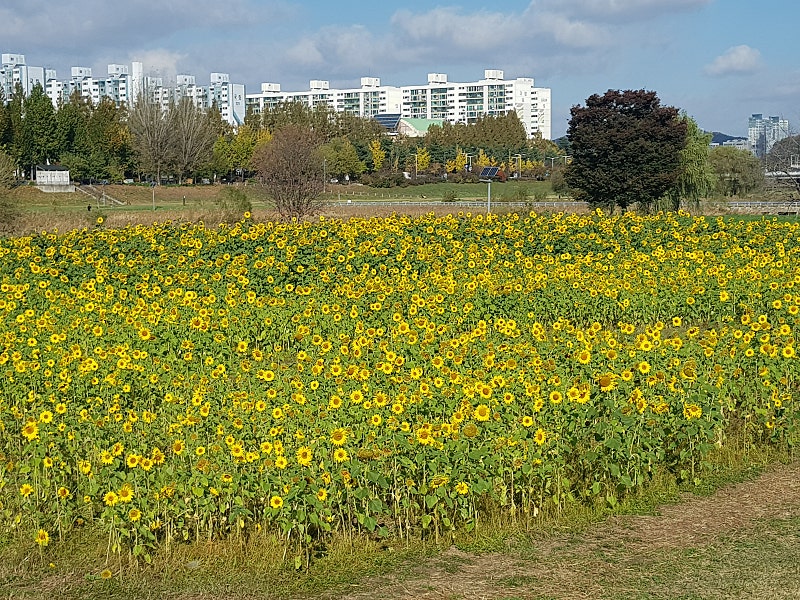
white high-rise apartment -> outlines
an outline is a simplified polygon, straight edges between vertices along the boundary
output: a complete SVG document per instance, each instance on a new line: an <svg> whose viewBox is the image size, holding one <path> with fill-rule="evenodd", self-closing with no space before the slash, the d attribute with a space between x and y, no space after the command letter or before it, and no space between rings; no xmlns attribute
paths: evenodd
<svg viewBox="0 0 800 600"><path fill-rule="evenodd" d="M311 80L308 91L282 92L278 83L263 83L260 93L247 95L247 107L257 115L285 101L299 101L311 107L324 103L335 110L369 118L382 114L398 114L403 118L441 119L454 123L471 123L486 115L501 115L515 110L529 137L539 134L545 139L551 138L551 90L547 88L535 88L533 78L505 79L502 70L485 70L483 80L464 83L449 82L446 74L430 73L426 85L397 87L380 85L379 78L367 77L361 78L361 87L352 89L331 89L327 80Z"/></svg>
<svg viewBox="0 0 800 600"><path fill-rule="evenodd" d="M748 122L748 145L751 152L758 158L764 158L769 152L775 143L789 136L789 120L775 116L771 116L766 118L761 114L752 114Z"/></svg>
<svg viewBox="0 0 800 600"><path fill-rule="evenodd" d="M312 108L319 105L326 105L339 112L344 112L368 118L387 113L400 113L402 101L402 93L399 88L380 85L380 79L373 77L362 77L361 88L331 89L328 80L310 80L308 91L282 92L279 83L261 83L261 93L247 95L247 108L255 114L260 114L273 108L282 102L293 101L300 102Z"/></svg>
<svg viewBox="0 0 800 600"><path fill-rule="evenodd" d="M62 81L58 80L52 71L52 77L48 77L45 88L48 96L55 107L68 102L72 96L76 92L85 100L95 105L99 104L102 99L107 98L112 100L118 105L129 103L130 79L128 66L120 64L108 64L107 77L93 77L91 67L73 66L71 70L71 79Z"/></svg>
<svg viewBox="0 0 800 600"><path fill-rule="evenodd" d="M473 123L483 116L498 116L514 111L522 122L529 137L539 134L545 139L551 139L551 92L549 88L535 88L533 78L518 78L506 81L503 70L485 70L483 79L475 82L460 83L448 82L446 74L432 73L428 75L428 84L423 86L405 86L401 88L403 95L401 117L409 118L441 119L455 123Z"/></svg>
<svg viewBox="0 0 800 600"><path fill-rule="evenodd" d="M28 95L37 84L41 85L44 89L46 72L43 67L30 66L26 64L24 55L18 54L3 53L0 57L0 86L2 86L6 102L10 99L16 88L17 84L20 85L24 95Z"/></svg>

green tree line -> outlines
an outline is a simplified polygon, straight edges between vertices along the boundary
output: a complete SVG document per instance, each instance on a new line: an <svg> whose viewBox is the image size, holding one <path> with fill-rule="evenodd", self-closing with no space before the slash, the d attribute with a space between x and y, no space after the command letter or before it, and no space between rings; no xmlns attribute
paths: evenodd
<svg viewBox="0 0 800 600"><path fill-rule="evenodd" d="M500 177L515 175L537 179L551 178L555 191L571 194L597 207L648 210L693 205L712 194L733 195L749 193L763 184L763 167L749 152L724 147L709 149L710 135L702 131L694 120L676 108L662 106L656 94L642 90L612 91L588 98L585 106L574 106L565 144L529 137L516 113L483 117L470 124L434 123L421 138L388 134L377 121L335 111L324 103L313 108L298 102L282 103L260 114L249 111L244 124L236 129L226 123L215 105L204 111L187 99L163 105L143 100L129 109L106 98L96 105L76 94L56 109L39 85L26 97L19 86L7 103L0 92L0 163L7 172L11 164L17 178L31 178L37 164L63 164L75 180L118 181L130 177L142 180L183 182L191 178L242 180L258 175L262 165L253 162L273 141L276 133L289 126L313 132L324 179L359 180L380 187L446 178L451 181L476 180L482 166L500 166Z"/></svg>

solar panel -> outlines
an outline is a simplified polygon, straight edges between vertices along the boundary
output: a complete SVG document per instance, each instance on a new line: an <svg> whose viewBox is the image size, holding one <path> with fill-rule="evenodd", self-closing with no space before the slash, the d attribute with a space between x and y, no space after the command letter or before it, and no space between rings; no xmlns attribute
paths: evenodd
<svg viewBox="0 0 800 600"><path fill-rule="evenodd" d="M496 177L500 167L493 166L495 167L484 167L480 174L480 178L483 179L492 178Z"/></svg>
<svg viewBox="0 0 800 600"><path fill-rule="evenodd" d="M378 123L386 129L390 131L395 131L399 123L401 116L400 114L393 114L385 113L383 114L378 114L373 117Z"/></svg>

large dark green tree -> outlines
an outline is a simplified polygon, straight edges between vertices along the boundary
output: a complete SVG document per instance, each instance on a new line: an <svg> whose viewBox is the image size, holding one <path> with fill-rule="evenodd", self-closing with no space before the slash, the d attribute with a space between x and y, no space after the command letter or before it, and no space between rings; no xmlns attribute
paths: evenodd
<svg viewBox="0 0 800 600"><path fill-rule="evenodd" d="M565 174L565 182L576 191L577 199L610 211L616 206L624 211L635 205L645 211L649 211L653 203L674 186L680 174L680 153L686 142L686 122L679 119L677 108L662 106L656 92L643 90L610 90L603 95L593 95L587 99L586 106L572 106L567 135L571 145L572 161Z"/></svg>

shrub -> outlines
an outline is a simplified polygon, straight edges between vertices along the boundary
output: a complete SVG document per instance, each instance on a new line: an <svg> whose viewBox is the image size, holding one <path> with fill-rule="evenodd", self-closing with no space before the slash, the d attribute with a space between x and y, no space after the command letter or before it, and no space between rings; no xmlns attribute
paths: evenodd
<svg viewBox="0 0 800 600"><path fill-rule="evenodd" d="M215 202L223 221L231 222L240 220L245 213L252 211L252 202L244 191L232 186L224 186L217 195Z"/></svg>

